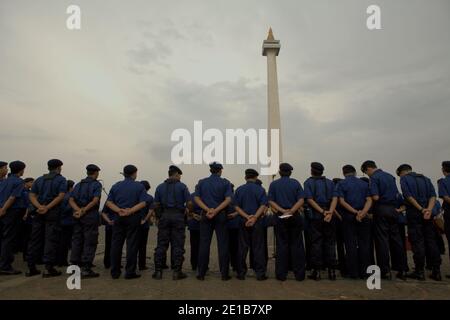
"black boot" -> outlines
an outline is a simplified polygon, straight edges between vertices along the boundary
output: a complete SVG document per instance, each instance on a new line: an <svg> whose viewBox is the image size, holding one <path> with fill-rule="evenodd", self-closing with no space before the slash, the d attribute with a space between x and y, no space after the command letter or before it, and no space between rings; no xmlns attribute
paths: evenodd
<svg viewBox="0 0 450 320"><path fill-rule="evenodd" d="M62 273L54 268L55 267L49 267L44 271L43 275L42 273L43 278L49 278L54 277L61 276Z"/></svg>
<svg viewBox="0 0 450 320"><path fill-rule="evenodd" d="M81 273L81 278L83 279L92 278L96 278L100 276L100 274L95 272L89 267L84 267Z"/></svg>
<svg viewBox="0 0 450 320"><path fill-rule="evenodd" d="M308 278L313 280L318 281L321 279L320 270L316 269L313 269L312 273L309 276L308 274Z"/></svg>
<svg viewBox="0 0 450 320"><path fill-rule="evenodd" d="M392 280L392 276L391 272L387 272L387 273L381 275L381 279L386 280Z"/></svg>
<svg viewBox="0 0 450 320"><path fill-rule="evenodd" d="M425 276L424 271L418 270L414 270L416 271L407 274L406 277L411 279L420 280L418 281L423 281L425 280Z"/></svg>
<svg viewBox="0 0 450 320"><path fill-rule="evenodd" d="M41 273L42 272L35 268L37 267L31 267L25 274L26 277L30 277L41 274Z"/></svg>
<svg viewBox="0 0 450 320"><path fill-rule="evenodd" d="M335 269L331 268L328 268L328 276L329 280L333 280L332 281L336 280L336 278Z"/></svg>
<svg viewBox="0 0 450 320"><path fill-rule="evenodd" d="M405 271L400 271L396 274L396 278L401 280L405 281L407 280L407 276Z"/></svg>
<svg viewBox="0 0 450 320"><path fill-rule="evenodd" d="M162 278L162 271L160 270L155 270L155 271L152 276L153 279L157 280L161 280Z"/></svg>
<svg viewBox="0 0 450 320"><path fill-rule="evenodd" d="M181 280L187 278L187 274L184 273L180 270L178 270L173 272L173 280Z"/></svg>
<svg viewBox="0 0 450 320"><path fill-rule="evenodd" d="M439 268L433 268L431 273L430 278L436 281L442 281L442 278L441 273Z"/></svg>

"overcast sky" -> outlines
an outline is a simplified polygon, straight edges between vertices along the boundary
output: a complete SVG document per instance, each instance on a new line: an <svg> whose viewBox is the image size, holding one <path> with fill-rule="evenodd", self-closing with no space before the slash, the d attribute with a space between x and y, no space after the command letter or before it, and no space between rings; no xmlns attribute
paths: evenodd
<svg viewBox="0 0 450 320"><path fill-rule="evenodd" d="M74 181L83 177L85 164L98 163L107 189L121 177L119 173L125 164L132 163L139 167L139 179L149 179L153 188L165 178L170 161L171 133L176 127L192 130L194 120L202 120L205 128L265 128L267 120L266 60L261 54L261 46L270 25L281 44L278 66L284 159L294 166L294 176L302 182L308 177L310 161L320 161L325 165L328 178L339 176L342 165L349 163L359 167L363 160L372 159L387 171L393 172L404 161L435 180L440 176L441 160L450 160L450 1L398 1L365 0L345 1L306 0L278 1L252 0L205 1L137 1L43 1L0 0L0 159L8 161L20 159L28 163L26 176L37 176L45 172L47 159L57 157L64 161L63 174ZM77 3L82 9L82 31L66 30L66 7ZM366 7L377 3L381 8L382 30L370 31L366 28ZM184 180L192 190L197 180L207 174L207 166L183 165ZM242 183L244 166L227 165L223 174L237 185Z"/></svg>

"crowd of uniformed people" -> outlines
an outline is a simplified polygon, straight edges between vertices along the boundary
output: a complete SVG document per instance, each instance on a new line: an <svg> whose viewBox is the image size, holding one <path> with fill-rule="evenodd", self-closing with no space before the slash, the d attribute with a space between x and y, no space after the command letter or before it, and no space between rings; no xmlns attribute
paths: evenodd
<svg viewBox="0 0 450 320"><path fill-rule="evenodd" d="M442 163L443 178L438 181L438 197L430 179L415 172L409 164L400 165L395 173L400 177L400 192L394 176L378 168L374 161L364 161L360 170L369 177L357 177L357 170L351 165L342 166L343 179L331 179L325 177L323 164L316 162L311 163L311 176L302 184L291 176L294 167L287 163L279 164L279 178L271 182L266 193L255 169L245 169L245 183L234 190L234 185L222 176L223 166L216 162L210 163L210 175L198 181L193 194L181 180L182 171L172 164L168 170L168 178L157 186L153 198L149 193L150 185L148 181L137 181L137 169L133 164L123 167L124 179L113 185L101 210L101 197L104 190L98 179L100 168L92 163L86 167L86 177L76 184L62 175L62 161L53 159L48 161L48 173L36 179L23 178L26 166L22 161L0 162L0 275L16 275L22 272L13 268L15 254L21 252L28 266L25 275L29 277L42 274L37 265L43 265L42 276L46 278L62 275L58 267L78 264L83 278L94 278L100 276L95 270L94 259L96 255L100 225L105 225L104 267L110 270L112 278L117 279L123 274L126 279L139 278L141 271L147 269L147 244L150 225L158 226L157 241L153 259L154 267L153 279L159 280L170 266L174 281L188 277L183 271L187 225L190 239L190 265L197 273L197 280L204 280L209 270L211 240L215 231L217 240L219 265L222 280L229 280L233 271L238 279L244 280L249 269L253 270L257 280L267 280L268 246L268 227L273 227L275 236L275 278L284 282L291 270L297 281L326 278L336 280L336 270L344 278L363 279L368 278L367 267L378 264L383 279L391 279L393 270L396 278L426 280L426 269L430 278L441 282L441 256L446 252L442 234L450 241L450 160ZM413 255L413 268L409 271L407 251L410 245ZM126 244L126 263L122 266L122 253ZM170 246L170 263L166 260Z"/></svg>

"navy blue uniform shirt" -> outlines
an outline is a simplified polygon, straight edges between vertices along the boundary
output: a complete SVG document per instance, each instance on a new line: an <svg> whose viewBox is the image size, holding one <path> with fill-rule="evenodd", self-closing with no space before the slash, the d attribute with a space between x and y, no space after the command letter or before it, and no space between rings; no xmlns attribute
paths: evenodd
<svg viewBox="0 0 450 320"><path fill-rule="evenodd" d="M65 195L61 205L61 214L60 219L61 225L66 226L75 224L75 220L73 216L73 210L69 203L69 200L72 195L73 197L72 193L68 192Z"/></svg>
<svg viewBox="0 0 450 320"><path fill-rule="evenodd" d="M450 175L447 176L439 181L438 188L439 197L443 199L445 196L450 197ZM450 208L450 204L446 202L444 202L443 205L444 208Z"/></svg>
<svg viewBox="0 0 450 320"><path fill-rule="evenodd" d="M254 215L258 209L262 206L267 206L268 200L265 190L263 187L253 182L247 182L247 183L238 187L234 195L233 202L234 206L238 206L249 215Z"/></svg>
<svg viewBox="0 0 450 320"><path fill-rule="evenodd" d="M73 190L71 196L74 200L78 206L83 207L87 206L95 197L101 198L102 187L101 183L94 179L89 177L87 177L80 182L75 185Z"/></svg>
<svg viewBox="0 0 450 320"><path fill-rule="evenodd" d="M325 178L327 177L321 176L323 177L311 177L306 180L304 184L305 186L305 199L313 199L318 205L322 207L326 207L330 205L332 199L335 195L335 186L332 180Z"/></svg>
<svg viewBox="0 0 450 320"><path fill-rule="evenodd" d="M378 169L374 173L370 178L369 189L370 195L373 196L378 195L380 199L376 202L380 204L384 204L397 205L397 199L399 192L396 183L395 177L388 173Z"/></svg>
<svg viewBox="0 0 450 320"><path fill-rule="evenodd" d="M11 197L15 197L15 201L10 208L13 209L18 209L24 207L21 205L22 199L21 200L22 194L23 189L24 191L24 181L19 177L15 175L11 174L0 184L0 207L3 207L8 199Z"/></svg>
<svg viewBox="0 0 450 320"><path fill-rule="evenodd" d="M429 198L436 197L436 193L430 179L422 175L421 175L412 172L400 178L400 182L403 195L404 198L412 197L423 207L428 206Z"/></svg>
<svg viewBox="0 0 450 320"><path fill-rule="evenodd" d="M171 179L167 179L166 181L162 183L156 188L155 195L155 201L165 208L175 208L180 210L185 209L187 203L190 199L190 194L188 189L186 185L180 181Z"/></svg>
<svg viewBox="0 0 450 320"><path fill-rule="evenodd" d="M232 192L231 183L226 179L222 178L216 174L212 174L208 177L200 180L197 185L195 191L195 196L200 197L207 207L211 208L215 208L219 206L227 197L231 198L233 194Z"/></svg>
<svg viewBox="0 0 450 320"><path fill-rule="evenodd" d="M304 191L299 181L295 179L288 177L280 177L279 179L275 180L270 184L269 189L268 196L268 200L273 201L277 204L284 209L289 209L293 207L299 200L305 197Z"/></svg>
<svg viewBox="0 0 450 320"><path fill-rule="evenodd" d="M367 183L360 179L355 176L346 176L344 180L340 181L337 185L335 191L335 196L342 198L351 206L356 210L363 210L367 197L369 197L369 187Z"/></svg>
<svg viewBox="0 0 450 320"><path fill-rule="evenodd" d="M193 218L189 219L188 219L187 223L189 231L190 230L199 230L200 228L200 226L199 221ZM201 214L201 209L196 203L194 200L195 193L193 193L190 195L190 199L193 205L193 212L197 214Z"/></svg>
<svg viewBox="0 0 450 320"><path fill-rule="evenodd" d="M61 193L67 193L67 181L63 176L59 174L52 173L50 174L46 174L38 178L33 184L31 189L31 193L37 194L37 199L40 204L43 205L49 204L52 201Z"/></svg>
<svg viewBox="0 0 450 320"><path fill-rule="evenodd" d="M146 201L147 197L147 193L143 185L139 182L137 182L130 178L126 178L121 181L114 184L109 193L107 200L113 202L117 206L122 209L131 208L140 203Z"/></svg>
<svg viewBox="0 0 450 320"><path fill-rule="evenodd" d="M142 209L141 213L142 215L142 219L144 219L147 215L150 210L154 208L154 197L149 194L147 194L146 199L146 206ZM147 228L149 228L150 225L148 219L142 226L142 227Z"/></svg>

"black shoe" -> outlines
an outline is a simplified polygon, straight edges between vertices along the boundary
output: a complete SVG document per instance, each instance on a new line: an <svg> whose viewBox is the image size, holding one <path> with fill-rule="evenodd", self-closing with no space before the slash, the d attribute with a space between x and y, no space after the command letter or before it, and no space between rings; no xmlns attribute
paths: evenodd
<svg viewBox="0 0 450 320"><path fill-rule="evenodd" d="M240 280L245 280L245 275L243 274L239 274L235 277Z"/></svg>
<svg viewBox="0 0 450 320"><path fill-rule="evenodd" d="M269 278L265 275L261 275L256 277L257 281L264 281L268 279Z"/></svg>
<svg viewBox="0 0 450 320"><path fill-rule="evenodd" d="M328 271L328 279L334 281L336 280L336 277L335 270L331 268L329 268Z"/></svg>
<svg viewBox="0 0 450 320"><path fill-rule="evenodd" d="M119 279L121 275L120 273L116 274L111 274L112 279Z"/></svg>
<svg viewBox="0 0 450 320"><path fill-rule="evenodd" d="M287 278L286 277L276 276L276 279L279 281L283 282L287 280Z"/></svg>
<svg viewBox="0 0 450 320"><path fill-rule="evenodd" d="M392 276L391 272L387 272L387 273L381 275L381 279L386 280L392 280Z"/></svg>
<svg viewBox="0 0 450 320"><path fill-rule="evenodd" d="M442 278L441 273L439 269L433 269L431 274L430 277L432 279L436 281L442 281Z"/></svg>
<svg viewBox="0 0 450 320"><path fill-rule="evenodd" d="M59 271L52 267L46 269L42 275L43 278L50 278L60 276L62 275L62 272Z"/></svg>
<svg viewBox="0 0 450 320"><path fill-rule="evenodd" d="M172 279L175 280L181 280L187 278L187 274L186 274L181 271L175 271L174 270Z"/></svg>
<svg viewBox="0 0 450 320"><path fill-rule="evenodd" d="M321 279L320 271L316 269L313 269L312 273L309 276L308 274L308 278L316 281L322 280Z"/></svg>
<svg viewBox="0 0 450 320"><path fill-rule="evenodd" d="M0 270L0 275L17 275L22 273L21 271L17 270L10 268L12 269L6 270Z"/></svg>
<svg viewBox="0 0 450 320"><path fill-rule="evenodd" d="M222 275L222 278L221 276L222 281L227 281L231 279L231 276L229 275Z"/></svg>
<svg viewBox="0 0 450 320"><path fill-rule="evenodd" d="M148 267L146 266L141 266L140 265L139 270L142 271L148 270Z"/></svg>
<svg viewBox="0 0 450 320"><path fill-rule="evenodd" d="M85 268L81 273L81 278L83 279L92 278L96 278L100 276L100 274L95 272L91 269L89 268Z"/></svg>
<svg viewBox="0 0 450 320"><path fill-rule="evenodd" d="M305 275L301 275L303 276L295 276L295 280L301 282L299 281L304 281L305 279Z"/></svg>
<svg viewBox="0 0 450 320"><path fill-rule="evenodd" d="M152 278L156 280L161 280L162 278L162 272L161 270L157 270L153 273Z"/></svg>
<svg viewBox="0 0 450 320"><path fill-rule="evenodd" d="M25 274L26 277L30 277L35 276L41 274L41 271L40 271L35 268L30 268Z"/></svg>
<svg viewBox="0 0 450 320"><path fill-rule="evenodd" d="M396 278L401 280L406 281L407 279L406 272L402 271L400 271L396 274Z"/></svg>
<svg viewBox="0 0 450 320"><path fill-rule="evenodd" d="M134 279L140 278L141 276L140 274L132 273L134 274L125 275L125 279L129 280Z"/></svg>
<svg viewBox="0 0 450 320"><path fill-rule="evenodd" d="M448 279L450 279L450 275L448 275L444 276Z"/></svg>
<svg viewBox="0 0 450 320"><path fill-rule="evenodd" d="M425 275L423 271L415 271L413 272L409 273L405 276L408 278L423 281L425 280Z"/></svg>
<svg viewBox="0 0 450 320"><path fill-rule="evenodd" d="M197 279L201 281L204 281L205 280L205 276L203 275L197 275L196 278Z"/></svg>

